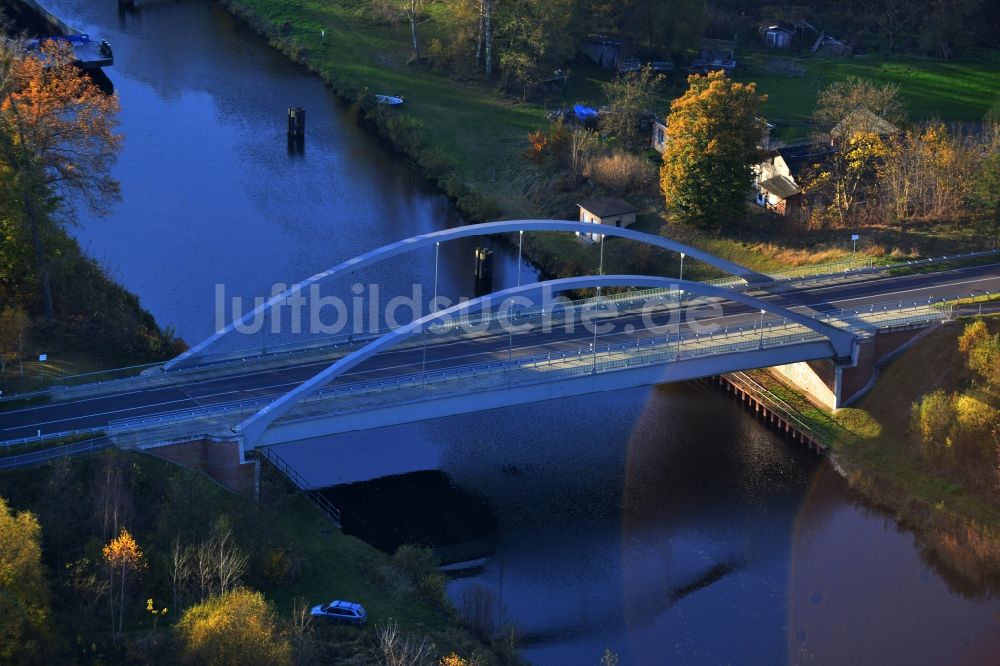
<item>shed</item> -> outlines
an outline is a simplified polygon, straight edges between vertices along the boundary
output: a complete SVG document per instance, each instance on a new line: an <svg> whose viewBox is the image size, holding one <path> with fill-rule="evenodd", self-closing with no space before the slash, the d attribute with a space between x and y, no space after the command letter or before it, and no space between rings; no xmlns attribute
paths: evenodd
<svg viewBox="0 0 1000 666"><path fill-rule="evenodd" d="M589 59L599 66L610 69L616 67L622 54L624 43L620 40L608 37L604 35L589 35L585 40L582 47L583 51Z"/></svg>
<svg viewBox="0 0 1000 666"><path fill-rule="evenodd" d="M773 21L765 24L762 30L765 42L769 45L776 48L789 48L795 30L793 26L783 21Z"/></svg>
<svg viewBox="0 0 1000 666"><path fill-rule="evenodd" d="M617 227L627 227L635 223L637 214L640 209L633 204L617 197L603 197L583 201L577 204L580 210L580 221L588 223L610 225ZM602 234L597 233L585 234L577 231L577 236L582 240L590 242L601 241Z"/></svg>

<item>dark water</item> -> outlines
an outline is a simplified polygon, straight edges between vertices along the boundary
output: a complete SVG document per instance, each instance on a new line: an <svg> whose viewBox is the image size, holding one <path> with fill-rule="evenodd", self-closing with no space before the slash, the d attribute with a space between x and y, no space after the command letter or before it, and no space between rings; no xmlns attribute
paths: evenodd
<svg viewBox="0 0 1000 666"><path fill-rule="evenodd" d="M290 62L211 2L138 2L139 11L119 15L115 1L63 0L48 4L71 23L114 45L115 65L107 71L121 97L120 131L127 137L114 173L122 184L122 200L108 216L99 218L85 212L76 234L84 248L139 297L158 319L193 344L215 329L215 284L225 285L227 296L269 296L275 282L291 283L386 243L461 223L448 199L430 188L402 157L391 154L357 124L354 115L314 76ZM334 292L346 295L351 283L378 283L383 295L409 294L412 283L422 283L428 300L433 292L434 249L427 249L358 273ZM441 249L440 293L454 297L473 294L473 240L444 244ZM307 135L303 155L288 154L286 108L295 105L307 110ZM497 248L496 286L516 284L516 253L507 248ZM537 275L525 265L524 279Z"/></svg>
<svg viewBox="0 0 1000 666"><path fill-rule="evenodd" d="M606 646L620 655L622 664L997 664L1000 651L1000 603L964 599L922 560L910 534L854 503L830 467L769 432L723 396L701 386L677 386L588 396L288 445L280 453L319 487L423 470L440 470L457 490L475 495L496 518L495 543L488 565L474 576L455 580L448 590L458 604L471 586L487 586L522 635L525 655L536 664L597 664ZM122 182L123 201L104 219L84 215L76 235L161 320L192 341L212 331L214 284L225 284L230 294L263 295L274 282L295 280L385 242L459 223L454 211L398 158L387 154L315 78L289 63L210 3L141 3L141 12L119 18L114 0L58 0L49 3L71 21L115 46L116 66L109 72L122 98L125 145L116 173ZM471 244L454 244L443 251L442 294L471 291ZM387 292L429 279L432 253L360 277L381 280ZM308 108L308 135L304 156L288 155L283 114L290 104ZM514 283L515 259L500 249L500 283Z"/></svg>

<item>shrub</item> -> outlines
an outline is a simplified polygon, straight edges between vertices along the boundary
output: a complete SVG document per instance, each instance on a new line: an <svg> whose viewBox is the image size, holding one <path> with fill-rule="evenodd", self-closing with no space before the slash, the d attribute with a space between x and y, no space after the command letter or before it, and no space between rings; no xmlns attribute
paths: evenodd
<svg viewBox="0 0 1000 666"><path fill-rule="evenodd" d="M176 627L179 637L183 656L189 664L291 664L291 646L286 640L280 637L274 615L261 593L243 588L238 588L221 596L213 597L187 610Z"/></svg>
<svg viewBox="0 0 1000 666"><path fill-rule="evenodd" d="M585 166L584 171L585 175L597 184L610 190L617 194L625 195L648 190L655 181L655 169L647 160L636 155L622 151L616 151L611 154L590 160Z"/></svg>
<svg viewBox="0 0 1000 666"><path fill-rule="evenodd" d="M405 544L398 549L393 558L394 564L406 574L420 595L427 600L440 605L444 605L446 577L438 570L439 562L438 557L431 549L421 546Z"/></svg>

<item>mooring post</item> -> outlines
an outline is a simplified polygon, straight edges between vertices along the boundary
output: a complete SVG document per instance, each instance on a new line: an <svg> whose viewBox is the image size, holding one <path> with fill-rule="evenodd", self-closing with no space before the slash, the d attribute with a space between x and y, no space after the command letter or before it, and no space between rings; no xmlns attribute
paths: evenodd
<svg viewBox="0 0 1000 666"><path fill-rule="evenodd" d="M305 110L301 107L288 107L288 135L291 137L304 137L305 127Z"/></svg>

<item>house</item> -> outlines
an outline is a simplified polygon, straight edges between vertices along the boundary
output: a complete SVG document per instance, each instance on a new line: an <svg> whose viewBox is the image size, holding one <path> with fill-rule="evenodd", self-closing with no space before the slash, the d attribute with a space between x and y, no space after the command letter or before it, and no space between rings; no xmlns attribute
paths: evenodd
<svg viewBox="0 0 1000 666"><path fill-rule="evenodd" d="M662 155L665 150L667 141L667 125L665 120L654 119L652 122L652 128L651 145L656 151Z"/></svg>
<svg viewBox="0 0 1000 666"><path fill-rule="evenodd" d="M785 49L790 47L795 28L792 24L780 20L763 23L761 27L765 43L772 47L777 48Z"/></svg>
<svg viewBox="0 0 1000 666"><path fill-rule="evenodd" d="M770 151L767 158L753 167L755 203L782 216L791 215L802 206L801 177L804 171L820 161L830 153L831 148L823 145L815 145L810 143L786 147Z"/></svg>
<svg viewBox="0 0 1000 666"><path fill-rule="evenodd" d="M706 73L721 69L728 73L732 72L736 67L735 50L735 42L715 39L704 39L701 44L700 55L689 65L689 71L693 73Z"/></svg>
<svg viewBox="0 0 1000 666"><path fill-rule="evenodd" d="M588 58L596 64L602 67L612 69L616 68L620 59L623 59L624 44L621 40L610 38L604 35L590 35L585 40L582 47L585 54Z"/></svg>
<svg viewBox="0 0 1000 666"><path fill-rule="evenodd" d="M639 211L638 207L622 199L614 197L602 197L583 201L577 204L580 210L580 221L586 223L610 225L618 227L627 227L635 223L636 216ZM587 234L578 232L576 234L579 239L586 242L593 242L600 241L603 235L598 233Z"/></svg>
<svg viewBox="0 0 1000 666"><path fill-rule="evenodd" d="M873 133L883 137L896 135L900 133L900 129L880 116L867 109L860 107L850 113L833 128L830 133L831 139L831 146L837 146L846 133L852 135L860 132Z"/></svg>

